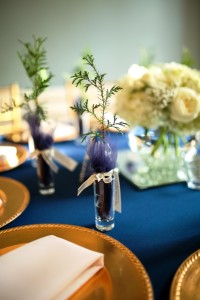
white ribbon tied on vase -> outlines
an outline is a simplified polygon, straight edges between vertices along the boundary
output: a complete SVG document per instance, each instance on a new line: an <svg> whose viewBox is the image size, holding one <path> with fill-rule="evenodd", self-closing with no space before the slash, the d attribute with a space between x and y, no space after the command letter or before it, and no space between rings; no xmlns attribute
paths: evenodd
<svg viewBox="0 0 200 300"><path fill-rule="evenodd" d="M115 178L114 194L115 208L116 211L121 213L121 199L120 184L119 180L118 169L116 168L108 172L102 173L95 173L90 176L78 189L78 196L79 196L81 192L89 186L93 184L96 179L99 183L100 180L104 180L102 181L107 184L113 182L111 181Z"/></svg>
<svg viewBox="0 0 200 300"><path fill-rule="evenodd" d="M57 161L59 163L67 169L71 171L73 171L76 167L78 163L73 159L61 153L61 152L54 148L52 148L50 149L41 150L35 149L30 155L30 157L34 157L40 155L42 156L45 161L55 173L58 172L58 167L54 162L53 160Z"/></svg>

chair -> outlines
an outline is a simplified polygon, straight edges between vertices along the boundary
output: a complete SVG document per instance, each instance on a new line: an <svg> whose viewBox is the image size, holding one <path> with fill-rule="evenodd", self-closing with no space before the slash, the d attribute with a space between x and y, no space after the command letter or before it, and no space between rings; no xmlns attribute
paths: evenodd
<svg viewBox="0 0 200 300"><path fill-rule="evenodd" d="M51 86L46 89L39 97L39 99L40 103L44 104L44 106L48 113L48 117L58 122L67 122L69 118L69 109L68 104L66 100L66 91L64 86Z"/></svg>
<svg viewBox="0 0 200 300"><path fill-rule="evenodd" d="M19 132L22 128L22 118L21 109L16 107L13 111L9 111L5 113L0 112L0 135L4 135L11 134L17 132ZM5 104L11 105L13 99L17 105L18 104L19 104L21 100L20 93L20 89L18 83L14 83L8 86L0 87L0 95L1 107L4 107Z"/></svg>
<svg viewBox="0 0 200 300"><path fill-rule="evenodd" d="M71 111L69 103L67 101L66 90L64 85L60 86L52 86L47 89L39 96L39 100L41 104L43 104L45 108L47 111L49 120L54 121L56 125L54 135L54 140L57 141L61 141L75 139L77 136L77 131L73 123L73 120L71 116Z"/></svg>
<svg viewBox="0 0 200 300"><path fill-rule="evenodd" d="M59 141L76 138L77 134L74 126L70 125L72 123L69 115L71 110L67 102L66 95L66 91L64 86L53 86L45 90L39 97L40 103L44 106L48 113L48 119L56 123L55 138L56 141ZM23 120L22 116L26 113L23 108L16 108L12 111L0 114L0 135L4 135L7 139L13 142L27 143L29 136L29 131L27 123ZM29 95L32 91L29 89L19 88L19 84L13 84L10 86L0 88L0 93L1 105L4 106L6 102L7 104L11 104L13 98L17 104L19 104L23 98L25 94Z"/></svg>

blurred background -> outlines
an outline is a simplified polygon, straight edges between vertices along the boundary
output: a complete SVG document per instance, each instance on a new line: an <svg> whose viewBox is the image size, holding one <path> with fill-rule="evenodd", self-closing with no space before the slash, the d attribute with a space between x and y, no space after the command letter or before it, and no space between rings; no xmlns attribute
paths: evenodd
<svg viewBox="0 0 200 300"><path fill-rule="evenodd" d="M41 0L5 0L1 0L0 35L0 86L8 85L17 81L22 88L29 88L29 80L17 55L21 47L18 40L31 41L33 35L47 38L46 47L49 67L55 76L52 81L52 85L61 85L65 83L64 74L73 72L74 66L85 48L89 48L95 57L96 63L102 71L108 74L107 79L112 80L118 79L126 73L130 65L134 63L139 63L141 49L144 48L154 53L156 62L180 61L182 48L187 47L195 61L195 66L200 68L200 38L199 34L200 20L199 16L200 6L200 1L196 0L111 0Z"/></svg>

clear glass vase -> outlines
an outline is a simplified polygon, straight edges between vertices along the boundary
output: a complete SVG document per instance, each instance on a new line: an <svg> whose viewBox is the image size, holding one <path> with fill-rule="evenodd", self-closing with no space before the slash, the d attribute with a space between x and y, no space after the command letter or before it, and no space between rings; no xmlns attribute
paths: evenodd
<svg viewBox="0 0 200 300"><path fill-rule="evenodd" d="M40 153L37 157L37 171L38 181L39 193L43 195L49 195L54 193L55 191L55 182L54 173L49 165L42 156ZM47 149L46 151L48 151Z"/></svg>
<svg viewBox="0 0 200 300"><path fill-rule="evenodd" d="M115 206L114 208L115 202L114 196L115 194L115 179L113 175L113 179L110 183L106 183L102 180L98 181L95 181L93 185L94 191L94 196L95 218L95 225L98 230L103 231L109 231L114 228Z"/></svg>
<svg viewBox="0 0 200 300"><path fill-rule="evenodd" d="M160 136L158 130L150 130L146 134L143 128L137 128L130 131L128 138L129 140L130 151L126 151L118 156L118 162L119 168L122 173L126 177L138 187L142 189L178 182L185 180L183 155L184 157L184 145L180 140L176 146L174 137L167 132L162 138L162 143L158 143Z"/></svg>
<svg viewBox="0 0 200 300"><path fill-rule="evenodd" d="M53 132L55 128L55 124L51 122L39 122L35 116L29 116L28 122L32 139L32 150L36 157L36 166L38 179L39 193L43 195L47 195L55 193L55 182L54 173L51 166L52 156L53 136Z"/></svg>
<svg viewBox="0 0 200 300"><path fill-rule="evenodd" d="M200 133L197 133L194 139L190 142L190 146L188 150L185 155L184 160L185 164L186 176L187 184L188 188L199 190L200 190Z"/></svg>

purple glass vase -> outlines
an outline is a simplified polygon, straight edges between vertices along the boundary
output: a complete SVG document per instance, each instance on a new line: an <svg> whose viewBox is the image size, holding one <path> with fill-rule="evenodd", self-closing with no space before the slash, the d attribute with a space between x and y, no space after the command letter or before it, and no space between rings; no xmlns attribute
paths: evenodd
<svg viewBox="0 0 200 300"><path fill-rule="evenodd" d="M90 159L91 166L97 176L101 179L95 180L93 185L94 191L95 220L95 225L98 230L103 231L108 231L114 228L115 198L115 176L112 174L116 164L117 153L116 148L108 141L97 137L90 142L88 149L88 155Z"/></svg>

